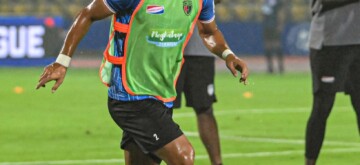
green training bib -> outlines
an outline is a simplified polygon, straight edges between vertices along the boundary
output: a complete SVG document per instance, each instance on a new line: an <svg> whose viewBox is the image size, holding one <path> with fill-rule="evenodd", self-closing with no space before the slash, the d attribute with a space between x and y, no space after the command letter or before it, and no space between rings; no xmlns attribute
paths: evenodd
<svg viewBox="0 0 360 165"><path fill-rule="evenodd" d="M201 0L178 0L174 1L154 0L141 0L139 4L132 14L129 25L125 25L114 21L110 31L127 33L124 46L124 56L119 58L113 56L114 46L113 37L114 33L110 33L110 40L103 62L101 75L106 84L110 81L111 68L113 64L119 64L122 68L122 73L123 85L128 93L132 95L152 95L165 102L174 100L176 96L175 84L180 71L183 59L183 50L190 37L195 24L195 21L200 13L202 2Z"/></svg>

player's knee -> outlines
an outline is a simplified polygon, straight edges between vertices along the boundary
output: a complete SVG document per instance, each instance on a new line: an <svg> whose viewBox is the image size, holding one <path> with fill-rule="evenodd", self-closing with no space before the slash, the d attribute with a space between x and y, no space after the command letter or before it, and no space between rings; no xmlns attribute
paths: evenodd
<svg viewBox="0 0 360 165"><path fill-rule="evenodd" d="M352 91L348 93L350 96L352 103L359 104L360 104L360 93L356 91Z"/></svg>
<svg viewBox="0 0 360 165"><path fill-rule="evenodd" d="M318 90L313 93L315 94L313 94L316 99L316 97L325 98L323 97L330 98L335 97L336 94L336 90L332 89L318 89Z"/></svg>
<svg viewBox="0 0 360 165"><path fill-rule="evenodd" d="M321 90L314 93L313 108L312 112L309 119L309 123L312 123L325 124L329 115L330 115L331 110L334 103L336 92L329 92L321 91Z"/></svg>
<svg viewBox="0 0 360 165"><path fill-rule="evenodd" d="M323 110L323 109L327 110L331 109L333 105L335 100L336 92L329 92L319 91L314 94L314 108Z"/></svg>
<svg viewBox="0 0 360 165"><path fill-rule="evenodd" d="M184 161L184 164L188 165L193 164L194 164L195 152L194 148L192 146L188 146L186 150L185 151L181 153L181 155Z"/></svg>
<svg viewBox="0 0 360 165"><path fill-rule="evenodd" d="M213 115L213 110L212 106L208 106L210 107L206 107L194 108L194 109L197 115L205 114L208 115Z"/></svg>
<svg viewBox="0 0 360 165"><path fill-rule="evenodd" d="M178 153L178 163L182 165L193 165L194 163L195 153L194 148L190 145L186 146L185 146L180 149Z"/></svg>

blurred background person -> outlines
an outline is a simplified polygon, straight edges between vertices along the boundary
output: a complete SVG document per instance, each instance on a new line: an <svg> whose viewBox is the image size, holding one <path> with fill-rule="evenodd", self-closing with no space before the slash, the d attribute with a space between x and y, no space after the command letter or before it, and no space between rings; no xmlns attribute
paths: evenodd
<svg viewBox="0 0 360 165"><path fill-rule="evenodd" d="M263 0L261 9L263 16L263 23L262 21L263 29L264 52L265 56L267 65L267 73L273 73L275 72L273 60L275 55L278 67L278 72L283 74L284 70L284 59L282 47L281 37L284 24L283 6L283 2L280 0Z"/></svg>
<svg viewBox="0 0 360 165"><path fill-rule="evenodd" d="M315 165L321 149L325 134L326 125L328 117L334 104L336 93L342 91L350 95L352 105L356 113L358 128L360 132L360 40L360 0L346 0L340 1L326 0L318 1L312 0L312 18L310 38L310 58L313 87L313 103L312 112L308 120L306 132L306 149L305 153L306 159L306 165Z"/></svg>

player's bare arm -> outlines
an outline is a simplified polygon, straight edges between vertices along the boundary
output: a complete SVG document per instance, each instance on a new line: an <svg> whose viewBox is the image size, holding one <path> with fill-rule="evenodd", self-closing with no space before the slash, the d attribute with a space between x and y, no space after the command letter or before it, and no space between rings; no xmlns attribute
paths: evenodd
<svg viewBox="0 0 360 165"><path fill-rule="evenodd" d="M205 46L213 53L219 57L224 59L228 68L236 78L237 74L237 70L241 72L241 76L240 81L246 85L247 83L248 71L249 73L248 68L245 62L241 59L237 57L234 53L230 51L230 49L225 40L221 32L217 27L217 26L214 20L209 23L203 23L199 21L197 24L198 25L199 33L204 42Z"/></svg>
<svg viewBox="0 0 360 165"><path fill-rule="evenodd" d="M59 56L61 56L60 62L59 60L45 67L43 72L36 87L37 90L41 87L45 87L45 84L53 80L56 82L52 88L52 92L55 92L60 85L61 85L64 80L66 73L68 65L73 54L77 46L83 37L85 36L93 22L99 20L103 19L113 14L107 7L102 0L93 0L89 5L80 11L68 33Z"/></svg>

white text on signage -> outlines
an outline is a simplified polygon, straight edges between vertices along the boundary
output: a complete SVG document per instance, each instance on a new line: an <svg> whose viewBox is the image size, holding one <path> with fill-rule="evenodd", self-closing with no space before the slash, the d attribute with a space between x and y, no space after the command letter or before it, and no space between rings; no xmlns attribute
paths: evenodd
<svg viewBox="0 0 360 165"><path fill-rule="evenodd" d="M31 25L29 26L0 26L0 58L41 58L45 55L45 51L43 47L43 37L45 33L45 28L40 25Z"/></svg>

